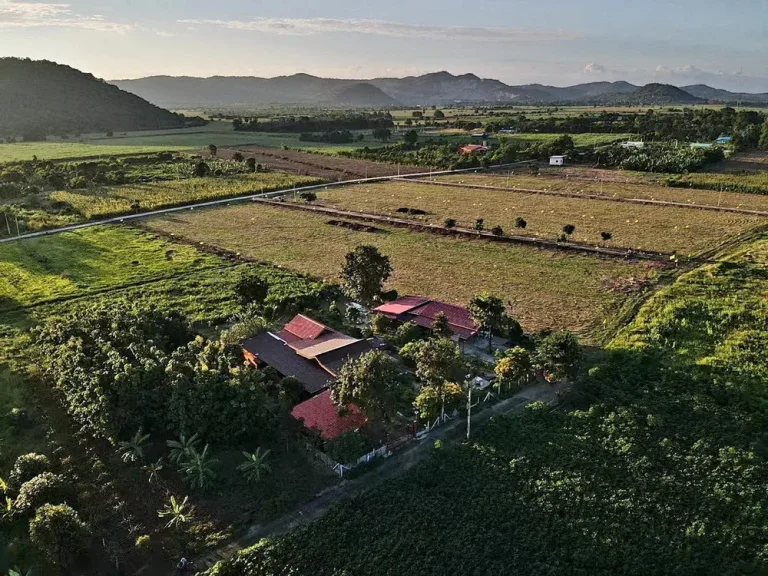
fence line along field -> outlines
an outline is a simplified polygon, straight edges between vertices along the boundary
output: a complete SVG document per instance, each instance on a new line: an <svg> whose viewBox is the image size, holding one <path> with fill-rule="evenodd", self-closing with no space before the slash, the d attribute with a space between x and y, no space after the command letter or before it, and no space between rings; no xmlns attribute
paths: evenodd
<svg viewBox="0 0 768 576"><path fill-rule="evenodd" d="M576 227L569 240L595 245L602 244L617 247L679 253L688 256L710 248L738 233L768 221L762 217L680 208L649 206L588 199L568 198L535 194L512 193L505 191L430 185L407 181L364 184L321 191L317 197L322 204L344 210L404 217L431 224L442 224L448 219L454 219L458 227L473 228L480 218L486 231L500 225L504 233L531 236L554 240L562 234L564 226L572 225ZM526 227L516 226L516 218L525 219ZM601 232L611 233L611 240L603 241ZM420 215L408 215L406 210L418 211Z"/></svg>
<svg viewBox="0 0 768 576"><path fill-rule="evenodd" d="M242 205L152 219L147 222L148 227L196 242L213 245L336 283L346 253L360 244L372 244L391 257L394 270L391 286L403 294L422 294L463 305L479 292L490 291L513 303L511 312L529 329L568 328L594 339L603 322L603 315L611 311L613 317L624 304L638 296L657 275L654 265L555 252L525 247L430 235L403 229L376 228L373 232L359 231L328 223L328 217L263 205Z"/></svg>
<svg viewBox="0 0 768 576"><path fill-rule="evenodd" d="M571 194L599 195L609 198L632 198L754 210L768 211L768 195L740 192L734 187L732 192L720 194L720 190L696 189L696 185L692 188L681 188L668 186L658 180L658 176L605 170L573 170L569 169L560 175L549 172L538 176L524 173L524 171L450 175L435 177L436 181L508 188L567 192ZM715 180L720 180L724 175L702 173L694 173L678 178L682 183ZM750 183L739 176L727 175L731 184Z"/></svg>

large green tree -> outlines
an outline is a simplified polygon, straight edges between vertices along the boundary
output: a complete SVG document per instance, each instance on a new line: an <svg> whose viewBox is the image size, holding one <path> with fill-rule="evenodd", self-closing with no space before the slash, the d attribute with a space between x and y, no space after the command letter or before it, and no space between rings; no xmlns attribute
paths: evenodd
<svg viewBox="0 0 768 576"><path fill-rule="evenodd" d="M509 322L509 318L506 313L506 307L502 299L488 293L483 293L471 300L468 306L468 308L474 320L488 335L488 349L491 353L493 349L493 339L494 335L500 334Z"/></svg>
<svg viewBox="0 0 768 576"><path fill-rule="evenodd" d="M36 511L35 517L30 521L30 541L39 549L41 553L66 574L72 569L78 558L82 558L87 549L91 534L89 526L81 520L76 511L66 504L57 505L45 504Z"/></svg>
<svg viewBox="0 0 768 576"><path fill-rule="evenodd" d="M581 356L581 350L576 336L571 332L563 330L551 334L545 337L539 342L536 352L536 363L546 379L550 381L560 380L574 375L576 369Z"/></svg>
<svg viewBox="0 0 768 576"><path fill-rule="evenodd" d="M346 255L344 264L340 275L343 285L344 292L351 298L364 304L370 306L378 299L382 292L384 283L388 280L392 272L392 268L389 257L381 254L375 246L367 245L360 245Z"/></svg>
<svg viewBox="0 0 768 576"><path fill-rule="evenodd" d="M332 400L342 409L354 402L366 415L373 419L390 420L396 413L398 400L405 385L395 361L383 351L370 351L355 359L350 359L343 365L338 378L330 387Z"/></svg>

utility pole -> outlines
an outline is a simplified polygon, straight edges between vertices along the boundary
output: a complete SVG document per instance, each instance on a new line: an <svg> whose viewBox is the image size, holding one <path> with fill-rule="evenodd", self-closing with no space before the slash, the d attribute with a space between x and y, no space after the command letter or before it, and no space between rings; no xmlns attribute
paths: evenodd
<svg viewBox="0 0 768 576"><path fill-rule="evenodd" d="M471 380L468 380L468 388L467 419L467 430L466 435L468 441L470 439L471 421L472 396L472 384Z"/></svg>

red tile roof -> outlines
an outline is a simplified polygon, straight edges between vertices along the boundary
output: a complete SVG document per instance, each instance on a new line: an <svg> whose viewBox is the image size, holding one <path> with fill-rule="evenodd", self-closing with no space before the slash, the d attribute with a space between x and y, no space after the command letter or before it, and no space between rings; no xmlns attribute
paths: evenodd
<svg viewBox="0 0 768 576"><path fill-rule="evenodd" d="M485 151L489 150L489 147L475 144L471 144L462 147L458 150L462 153L470 153L478 151Z"/></svg>
<svg viewBox="0 0 768 576"><path fill-rule="evenodd" d="M330 440L350 431L358 429L367 422L367 418L356 405L350 403L344 416L339 415L338 408L332 401L330 397L330 391L326 390L314 397L295 406L291 413L294 418L302 421L305 427L318 430L323 439Z"/></svg>
<svg viewBox="0 0 768 576"><path fill-rule="evenodd" d="M376 311L404 322L410 321L426 328L431 328L434 320L438 313L445 313L451 330L458 336L467 340L478 332L478 327L472 318L471 314L466 308L417 296L406 296L374 309Z"/></svg>
<svg viewBox="0 0 768 576"><path fill-rule="evenodd" d="M289 333L297 337L302 340L312 340L317 338L324 332L330 328L301 314L300 314L295 317L284 327L284 331Z"/></svg>
<svg viewBox="0 0 768 576"><path fill-rule="evenodd" d="M375 312L391 316L397 316L425 303L429 302L429 299L418 296L405 296L384 304L374 309Z"/></svg>

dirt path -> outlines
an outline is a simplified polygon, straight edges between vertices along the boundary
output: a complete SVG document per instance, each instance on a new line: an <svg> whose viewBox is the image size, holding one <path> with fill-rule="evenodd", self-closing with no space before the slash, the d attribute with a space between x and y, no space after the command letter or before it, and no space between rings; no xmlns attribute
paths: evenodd
<svg viewBox="0 0 768 576"><path fill-rule="evenodd" d="M395 454L385 461L377 468L353 480L343 480L338 484L318 494L316 498L302 507L269 523L254 525L240 538L214 551L197 562L199 569L207 569L216 562L230 557L240 550L256 543L266 537L274 537L288 532L301 525L322 517L335 503L344 498L351 497L378 486L388 480L396 478L427 458L433 450L434 442L439 439L448 444L455 444L465 440L466 418L457 418L432 431L421 441L413 442L404 450ZM471 429L475 430L493 416L518 413L532 402L543 401L552 404L557 402L559 392L567 388L563 383L552 385L545 383L539 383L524 390L479 412L472 417Z"/></svg>

